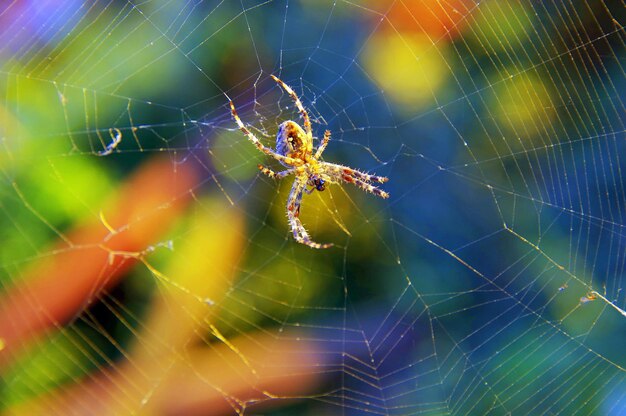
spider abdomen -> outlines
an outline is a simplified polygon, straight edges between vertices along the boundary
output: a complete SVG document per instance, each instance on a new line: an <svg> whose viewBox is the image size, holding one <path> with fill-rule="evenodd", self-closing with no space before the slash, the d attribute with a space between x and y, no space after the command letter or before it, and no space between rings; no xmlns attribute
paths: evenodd
<svg viewBox="0 0 626 416"><path fill-rule="evenodd" d="M278 154L296 159L305 160L312 154L312 142L302 128L296 123L290 120L280 123L276 138L276 151Z"/></svg>

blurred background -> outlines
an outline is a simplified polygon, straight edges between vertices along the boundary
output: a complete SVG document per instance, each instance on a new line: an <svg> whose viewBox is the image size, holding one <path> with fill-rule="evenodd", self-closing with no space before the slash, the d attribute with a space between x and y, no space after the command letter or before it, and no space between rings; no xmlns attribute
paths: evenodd
<svg viewBox="0 0 626 416"><path fill-rule="evenodd" d="M324 415L626 414L626 278L626 156L625 5L618 1L328 0L93 0L16 0L0 4L0 404L3 414ZM292 100L269 75L277 75L297 93L311 116L316 147L326 128L333 134L322 159L388 177L386 201L346 184L304 196L300 215L314 242L334 242L331 249L313 250L292 240L284 207L293 179L271 180L257 170L259 162L280 169L239 132L227 106L232 98L244 123L266 146L273 146L278 124L289 119L302 122Z"/></svg>

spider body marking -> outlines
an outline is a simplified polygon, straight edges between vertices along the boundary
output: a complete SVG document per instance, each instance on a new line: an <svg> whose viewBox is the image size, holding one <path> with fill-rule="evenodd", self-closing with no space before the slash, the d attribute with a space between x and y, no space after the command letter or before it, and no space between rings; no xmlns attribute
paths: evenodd
<svg viewBox="0 0 626 416"><path fill-rule="evenodd" d="M332 243L320 244L311 240L299 217L303 193L309 194L315 191L324 191L327 184L344 183L350 183L366 191L385 199L389 197L388 193L371 184L373 183L385 183L389 178L364 173L346 166L325 162L319 160L329 141L331 135L330 131L326 130L321 143L313 156L313 138L310 119L298 96L289 86L275 76L270 76L290 95L303 119L303 127L291 120L284 121L279 125L276 140L275 151L263 145L249 129L242 122L232 101L230 101L231 113L239 128L256 147L260 151L275 159L288 169L278 172L262 165L258 165L261 172L274 179L281 179L290 175L296 176L286 204L287 217L294 239L300 243L316 249L332 247Z"/></svg>
<svg viewBox="0 0 626 416"><path fill-rule="evenodd" d="M312 141L302 128L296 123L290 120L280 123L276 138L276 153L288 157L305 161L310 158L313 147ZM290 165L282 161L280 162L285 166L290 167Z"/></svg>

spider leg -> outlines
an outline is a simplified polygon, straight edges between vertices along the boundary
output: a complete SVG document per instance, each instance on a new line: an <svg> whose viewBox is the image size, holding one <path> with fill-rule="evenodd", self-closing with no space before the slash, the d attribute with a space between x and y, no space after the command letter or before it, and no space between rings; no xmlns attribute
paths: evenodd
<svg viewBox="0 0 626 416"><path fill-rule="evenodd" d="M297 178L293 185L287 201L287 216L294 238L297 242L308 246L312 248L321 249L330 247L334 244L329 243L325 244L316 243L311 240L307 232L299 218L301 201L302 200L303 192L306 187L306 182L298 179Z"/></svg>
<svg viewBox="0 0 626 416"><path fill-rule="evenodd" d="M311 123L307 112L303 106L299 98L292 88L290 87L281 80L272 74L271 76L274 80L276 82L289 94L294 101L298 110L303 118L305 130L308 136L312 137Z"/></svg>
<svg viewBox="0 0 626 416"><path fill-rule="evenodd" d="M328 130L326 130L323 137L321 145L318 147L316 152L314 156L315 159L319 159L327 146L331 136L331 132Z"/></svg>
<svg viewBox="0 0 626 416"><path fill-rule="evenodd" d="M276 172L267 167L264 166L259 164L258 167L261 172L265 174L271 178L277 179L281 179L289 175L294 173L296 170L295 168L288 169L280 172Z"/></svg>
<svg viewBox="0 0 626 416"><path fill-rule="evenodd" d="M364 180L354 176L352 176L346 173L341 174L341 179L345 182L351 183L360 188L366 191L385 199L389 198L390 194L372 185Z"/></svg>
<svg viewBox="0 0 626 416"><path fill-rule="evenodd" d="M372 175L364 173L346 166L325 162L323 162L325 167L342 176L347 175L351 176L366 182L371 182L384 183L388 181L387 177Z"/></svg>
<svg viewBox="0 0 626 416"><path fill-rule="evenodd" d="M270 148L263 145L256 137L243 123L238 115L233 102L230 100L230 106L232 115L238 125L239 128L260 151L268 155L273 157L278 160L292 166L298 166L304 163L304 162L298 159L293 158L284 156L279 154L275 152Z"/></svg>

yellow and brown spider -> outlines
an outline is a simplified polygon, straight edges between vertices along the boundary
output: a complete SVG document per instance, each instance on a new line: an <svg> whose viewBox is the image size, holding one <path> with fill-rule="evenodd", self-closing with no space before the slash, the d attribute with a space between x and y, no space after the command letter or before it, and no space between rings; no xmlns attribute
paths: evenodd
<svg viewBox="0 0 626 416"><path fill-rule="evenodd" d="M293 174L295 179L287 201L287 216L295 241L316 249L332 247L332 243L322 244L312 241L299 218L300 208L303 192L310 194L315 190L324 191L326 184L349 182L362 189L383 198L388 198L389 194L374 186L370 182L385 183L389 178L364 173L346 166L325 162L319 160L329 142L331 134L327 129L321 143L313 156L313 138L310 119L307 112L295 92L275 75L270 76L291 96L304 121L304 129L296 122L289 120L283 122L279 125L276 140L276 151L264 146L244 124L239 117L232 100L230 104L232 115L241 130L260 151L274 158L289 169L280 172L276 172L262 165L258 166L261 172L272 178L280 179Z"/></svg>

